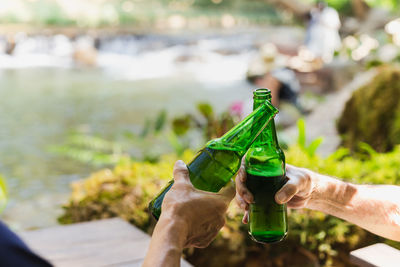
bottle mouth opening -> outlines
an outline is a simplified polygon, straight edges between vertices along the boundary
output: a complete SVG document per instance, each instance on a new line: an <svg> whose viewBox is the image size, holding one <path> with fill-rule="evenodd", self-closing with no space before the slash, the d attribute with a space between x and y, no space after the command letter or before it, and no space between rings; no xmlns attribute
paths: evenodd
<svg viewBox="0 0 400 267"><path fill-rule="evenodd" d="M258 88L260 89L256 89L253 93L254 98L261 98L265 99L270 96L271 96L271 91L269 89L263 88Z"/></svg>

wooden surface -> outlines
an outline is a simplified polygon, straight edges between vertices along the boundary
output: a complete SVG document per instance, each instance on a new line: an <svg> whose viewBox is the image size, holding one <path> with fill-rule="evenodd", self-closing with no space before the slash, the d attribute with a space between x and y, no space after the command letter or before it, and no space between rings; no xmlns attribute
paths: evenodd
<svg viewBox="0 0 400 267"><path fill-rule="evenodd" d="M370 246L355 250L350 253L350 258L351 262L359 266L364 267L396 267L400 266L400 251L394 248L382 243L378 243Z"/></svg>
<svg viewBox="0 0 400 267"><path fill-rule="evenodd" d="M56 266L60 266L77 267L82 266L89 267L94 266L98 267L103 266L141 266L150 241L150 236L119 218L103 220L67 225L20 233L21 238L37 253L48 260ZM182 259L181 266L192 266Z"/></svg>

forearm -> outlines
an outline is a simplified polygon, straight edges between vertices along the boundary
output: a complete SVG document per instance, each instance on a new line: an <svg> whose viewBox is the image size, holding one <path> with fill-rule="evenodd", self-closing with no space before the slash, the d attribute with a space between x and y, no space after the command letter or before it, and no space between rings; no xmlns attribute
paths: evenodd
<svg viewBox="0 0 400 267"><path fill-rule="evenodd" d="M314 174L313 180L315 184L315 189L309 202L308 208L321 211L340 218L355 224L371 232L384 237L395 240L400 241L400 197L400 187L387 185L356 185L338 180L324 175Z"/></svg>
<svg viewBox="0 0 400 267"><path fill-rule="evenodd" d="M142 267L154 267L161 266L165 267L174 266L172 267L180 266L180 260L182 253L186 236L186 229L184 225L171 219L171 218L161 216L161 217L154 230L151 242Z"/></svg>

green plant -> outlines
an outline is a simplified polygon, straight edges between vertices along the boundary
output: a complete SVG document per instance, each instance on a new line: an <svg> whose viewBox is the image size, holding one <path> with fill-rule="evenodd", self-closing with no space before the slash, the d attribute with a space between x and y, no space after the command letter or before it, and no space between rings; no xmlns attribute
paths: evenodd
<svg viewBox="0 0 400 267"><path fill-rule="evenodd" d="M54 146L49 147L49 150L54 153L60 155L65 156L78 161L95 165L108 165L115 164L123 158L128 156L127 155L122 148L122 145L116 142L112 142L104 139L100 137L81 134L74 133L70 135L68 139L66 140L66 144Z"/></svg>
<svg viewBox="0 0 400 267"><path fill-rule="evenodd" d="M150 231L151 219L147 211L147 206L150 200L171 177L173 164L179 158L175 155L163 155L158 163L144 162L136 162L127 158L121 161L112 169L104 169L94 173L86 179L71 183L72 192L69 204L65 206L65 214L58 219L62 223L68 223L119 216L123 218L144 230ZM190 151L185 151L180 157L187 162L195 155Z"/></svg>
<svg viewBox="0 0 400 267"><path fill-rule="evenodd" d="M127 157L142 160L157 161L162 153L169 152L168 148L173 147L178 155L187 147L183 146L184 142L178 142L172 143L174 140L168 135L171 142L171 146L160 145L161 150L150 150L147 148L158 143L162 144L167 143L162 133L167 129L167 114L165 110L161 110L154 119L146 119L144 126L139 133L125 132L115 137L116 141L111 141L99 136L77 133L72 133L66 140L64 144L50 146L49 151L60 156L63 156L77 161L96 166L110 166L115 164ZM180 148L177 143L181 144Z"/></svg>
<svg viewBox="0 0 400 267"><path fill-rule="evenodd" d="M287 240L277 245L269 246L262 246L255 243L248 238L247 229L241 222L242 211L232 204L228 212L226 225L211 246L205 250L192 249L185 252L186 256L193 264L201 266L243 266L244 262L252 262L256 265L266 261L272 262L277 266L305 266L304 258L312 262L317 260L322 264L326 266L348 265L348 252L354 249L381 241L400 247L398 243L382 239L356 226L320 212L309 210L291 210L289 214L289 234ZM163 155L158 163L142 162L137 162L130 160L121 161L113 170L106 169L93 174L84 180L73 183L73 190L70 202L64 207L65 212L59 221L63 223L69 223L118 216L122 217L150 234L155 223L147 211L147 204L171 176L173 163L178 157L174 155ZM398 168L400 156L400 146L396 147L393 151L385 154L375 152L368 147L364 147L368 152L360 153L361 158L351 157L348 149L343 148L339 149L328 157L324 159L315 153L310 153L303 147L297 144L289 147L285 152L288 163L357 183L400 184L400 169ZM181 157L187 162L194 154L186 150ZM316 256L311 256L310 251Z"/></svg>
<svg viewBox="0 0 400 267"><path fill-rule="evenodd" d="M5 207L7 203L7 190L6 183L4 177L0 175L0 213L2 212Z"/></svg>
<svg viewBox="0 0 400 267"><path fill-rule="evenodd" d="M203 131L204 142L205 141L219 137L226 133L230 129L240 121L240 115L229 111L225 111L216 115L211 105L207 103L197 103L197 111L202 116L195 116L191 114L187 114L174 118L172 122L172 129L174 133L178 136L183 136L189 132L192 129Z"/></svg>
<svg viewBox="0 0 400 267"><path fill-rule="evenodd" d="M298 136L297 143L301 149L302 149L306 152L309 157L313 157L315 155L316 151L323 141L323 137L319 137L311 141L309 145L305 144L307 143L306 136L306 128L304 119L299 119L297 122L298 132Z"/></svg>
<svg viewBox="0 0 400 267"><path fill-rule="evenodd" d="M137 160L144 160L155 162L159 160L162 154L173 152L179 156L187 149L194 147L190 144L202 144L211 139L221 136L239 122L240 118L239 114L233 114L228 111L216 114L210 104L206 103L198 103L197 108L199 115L185 114L175 118L169 123L167 112L164 110L160 111L154 118L147 118L142 129L137 133L130 131L125 132L114 137L115 141L108 140L100 136L77 133L72 133L66 140L64 144L50 146L49 151L57 155L66 157L77 161L96 166L111 166L128 157ZM199 134L194 133L200 131L203 138L199 138ZM197 139L201 139L200 143Z"/></svg>

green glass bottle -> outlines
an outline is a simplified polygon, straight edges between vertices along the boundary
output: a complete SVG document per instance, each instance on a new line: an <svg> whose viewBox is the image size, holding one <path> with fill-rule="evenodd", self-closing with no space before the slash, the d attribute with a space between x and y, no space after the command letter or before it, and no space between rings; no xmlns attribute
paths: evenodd
<svg viewBox="0 0 400 267"><path fill-rule="evenodd" d="M283 152L279 146L276 134L275 125L273 119L255 141L252 146L248 151L245 160L245 167L247 176L246 183L247 187L254 197L254 203L250 204L249 215L249 233L253 240L263 243L271 243L278 242L284 239L287 234L288 229L287 222L287 210L286 205L277 204L274 198L275 194L286 183L285 166L285 157ZM254 92L254 100L253 109L257 109L266 100L271 100L271 92L267 89L259 89Z"/></svg>
<svg viewBox="0 0 400 267"><path fill-rule="evenodd" d="M278 111L270 102L265 101L241 122L220 138L209 141L204 148L199 151L187 166L192 184L198 189L211 192L217 192L229 182L239 169L241 164L241 160L254 141ZM157 220L161 213L161 206L165 195L174 183L172 179L149 204L149 210Z"/></svg>

